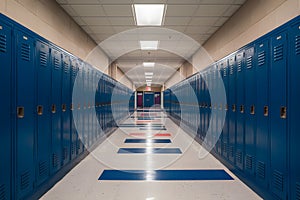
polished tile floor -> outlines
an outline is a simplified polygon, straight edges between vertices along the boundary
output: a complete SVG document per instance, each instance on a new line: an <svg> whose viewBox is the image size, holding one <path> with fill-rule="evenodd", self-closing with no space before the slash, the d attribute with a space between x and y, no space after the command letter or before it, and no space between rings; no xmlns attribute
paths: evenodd
<svg viewBox="0 0 300 200"><path fill-rule="evenodd" d="M258 195L249 188L216 159L212 155L208 154L204 157L199 156L201 151L203 156L203 150L200 145L174 123L161 111L155 112L136 112L133 116L122 123L117 130L95 149L79 164L74 168L58 183L41 198L44 199L63 199L80 200L84 199L123 200L215 200L224 200L228 199L245 200L250 200L261 199ZM100 178L105 176L105 180Z"/></svg>

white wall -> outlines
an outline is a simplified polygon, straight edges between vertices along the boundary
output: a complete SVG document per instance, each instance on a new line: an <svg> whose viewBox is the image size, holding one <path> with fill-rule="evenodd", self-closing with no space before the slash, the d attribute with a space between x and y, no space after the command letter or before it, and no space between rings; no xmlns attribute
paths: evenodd
<svg viewBox="0 0 300 200"><path fill-rule="evenodd" d="M82 59L87 61L107 74L107 68L109 61L107 57L97 46L94 42L73 20L56 2L55 0L0 0L0 12L16 21L26 27L52 42L68 51ZM93 50L92 56L88 56L92 50Z"/></svg>

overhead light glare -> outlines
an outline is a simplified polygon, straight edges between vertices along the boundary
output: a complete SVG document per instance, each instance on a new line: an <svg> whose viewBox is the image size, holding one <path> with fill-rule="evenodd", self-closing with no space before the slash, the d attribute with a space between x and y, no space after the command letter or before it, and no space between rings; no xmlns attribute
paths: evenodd
<svg viewBox="0 0 300 200"><path fill-rule="evenodd" d="M159 41L140 41L140 46L141 50L156 50L158 49L158 45Z"/></svg>
<svg viewBox="0 0 300 200"><path fill-rule="evenodd" d="M153 72L145 72L145 76L153 76Z"/></svg>
<svg viewBox="0 0 300 200"><path fill-rule="evenodd" d="M154 67L155 63L153 62L143 62L143 66L146 67Z"/></svg>
<svg viewBox="0 0 300 200"><path fill-rule="evenodd" d="M146 79L152 79L152 76L145 76Z"/></svg>
<svg viewBox="0 0 300 200"><path fill-rule="evenodd" d="M136 22L137 26L161 26L163 21L164 13L165 9L165 5L163 4L135 4L133 5L134 9Z"/></svg>

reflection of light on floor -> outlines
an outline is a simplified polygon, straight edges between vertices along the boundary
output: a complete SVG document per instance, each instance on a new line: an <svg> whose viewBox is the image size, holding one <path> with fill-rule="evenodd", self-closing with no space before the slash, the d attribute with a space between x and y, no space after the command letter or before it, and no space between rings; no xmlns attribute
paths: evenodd
<svg viewBox="0 0 300 200"><path fill-rule="evenodd" d="M149 181L155 180L155 171L149 170L150 171L146 171L146 180Z"/></svg>
<svg viewBox="0 0 300 200"><path fill-rule="evenodd" d="M146 200L155 200L155 197L147 197Z"/></svg>
<svg viewBox="0 0 300 200"><path fill-rule="evenodd" d="M149 147L151 147L153 144L151 139L146 139L146 145Z"/></svg>

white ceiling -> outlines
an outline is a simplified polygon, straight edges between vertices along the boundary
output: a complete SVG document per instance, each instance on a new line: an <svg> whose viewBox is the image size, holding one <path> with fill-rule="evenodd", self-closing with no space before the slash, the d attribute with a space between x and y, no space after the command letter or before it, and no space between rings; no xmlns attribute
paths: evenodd
<svg viewBox="0 0 300 200"><path fill-rule="evenodd" d="M191 48L187 48L190 41L186 42L188 39L181 40L182 35L188 37L200 46L233 15L246 0L56 0L65 10L94 40L97 43L103 44L101 47L112 60L116 60L119 66L133 82L138 83L144 81L144 73L140 72L144 70L141 64L144 61L155 61L158 65L153 68L155 76L154 82L158 84L163 84L172 74L169 70L174 71L188 58L197 50L197 45L193 44ZM132 10L132 3L162 3L167 5L164 21L162 28L174 30L172 31L159 31L159 35L156 31L135 35L130 39L130 33L124 37L123 31L136 29L135 21ZM164 46L161 51L150 51L150 56L147 51L136 50L139 48L137 43L139 39L148 40L160 40L160 48ZM112 40L108 43L104 44L110 37L117 34L123 36L118 38L117 46L112 47ZM120 38L127 38L120 45ZM180 49L181 42L186 46ZM176 46L177 50L172 51ZM171 50L172 53L167 52Z"/></svg>

